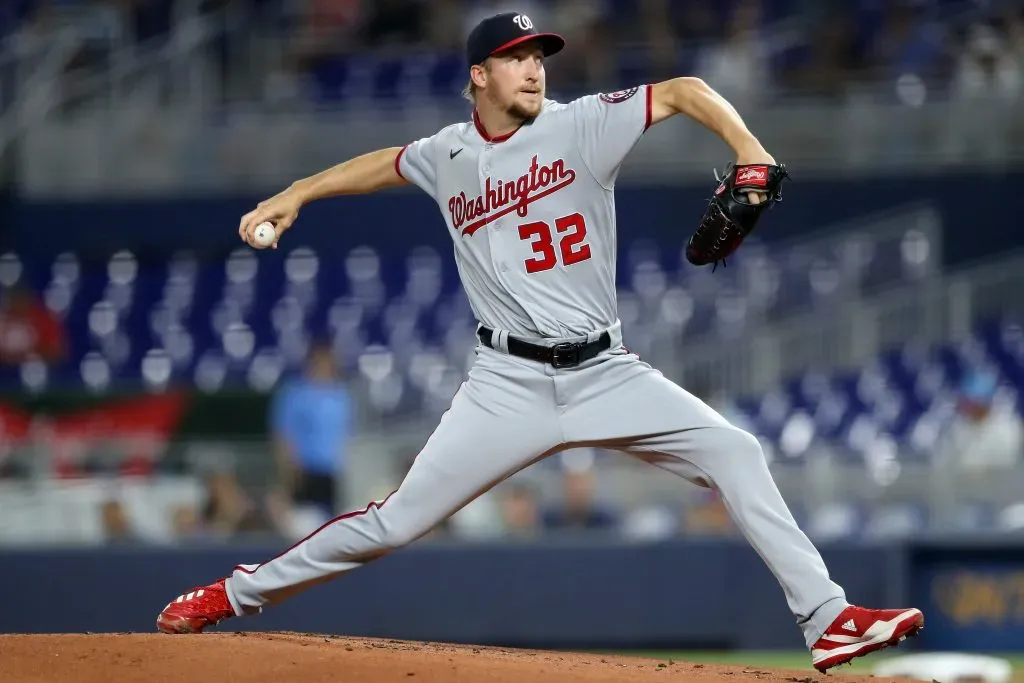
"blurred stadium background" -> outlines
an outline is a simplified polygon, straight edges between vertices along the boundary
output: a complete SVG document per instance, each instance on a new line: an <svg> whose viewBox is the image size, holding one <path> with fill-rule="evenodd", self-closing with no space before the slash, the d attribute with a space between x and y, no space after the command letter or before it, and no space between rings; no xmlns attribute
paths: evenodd
<svg viewBox="0 0 1024 683"><path fill-rule="evenodd" d="M1024 13L1020 2L920 0L7 0L0 4L0 387L0 556L20 582L6 600L54 600L52 583L62 577L83 591L148 557L192 559L148 563L140 615L92 623L61 590L63 617L0 616L0 631L145 628L170 594L234 563L300 538L332 513L360 507L392 490L456 391L472 358L473 324L441 223L427 197L403 191L310 206L276 253L242 249L234 232L240 214L293 180L376 147L402 144L466 116L462 40L481 15L513 7L568 38L568 50L548 63L549 95L557 100L680 75L700 75L735 104L769 150L792 169L785 200L725 270L687 266L682 246L729 151L710 134L680 119L652 128L630 156L619 181L620 309L628 346L760 438L784 496L856 600L915 599L931 610L924 649L1018 649L1024 627L1024 436L1020 392L1024 387L1024 245L1017 203L1024 178ZM335 594L389 611L372 621L333 622L323 594L282 617L291 627L416 637L587 645L586 630L565 613L532 636L526 615L474 614L471 606L422 601L430 588L457 580L430 567L463 567L477 609L498 610L503 586L529 601L531 576L573 611L579 566L606 600L578 613L616 646L799 648L798 630L759 634L738 611L750 607L763 624L787 624L785 603L712 494L614 454L573 450L517 475L446 521L410 557L350 581L377 592L354 598L340 581ZM631 615L662 624L641 635L625 622L633 579L663 577L660 604ZM753 571L759 607L709 581ZM724 625L701 641L694 613L729 605ZM72 578L55 568L68 552L82 560ZM614 553L621 574L610 573L601 553ZM525 553L522 560L497 562L487 555Z"/></svg>

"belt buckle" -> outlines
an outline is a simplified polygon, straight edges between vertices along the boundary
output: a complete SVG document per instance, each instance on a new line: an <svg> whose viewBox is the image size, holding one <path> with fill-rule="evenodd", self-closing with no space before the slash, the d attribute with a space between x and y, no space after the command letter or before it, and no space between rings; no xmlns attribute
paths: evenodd
<svg viewBox="0 0 1024 683"><path fill-rule="evenodd" d="M579 365L582 346L580 343L568 342L564 342L552 346L552 358L551 365L555 368L567 368Z"/></svg>

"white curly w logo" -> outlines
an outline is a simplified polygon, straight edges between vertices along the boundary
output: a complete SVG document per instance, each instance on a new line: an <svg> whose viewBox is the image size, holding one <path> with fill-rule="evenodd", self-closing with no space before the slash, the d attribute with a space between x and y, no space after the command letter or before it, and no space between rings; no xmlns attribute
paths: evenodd
<svg viewBox="0 0 1024 683"><path fill-rule="evenodd" d="M528 16L522 14L518 14L513 18L513 22L522 30L527 31L533 29L533 24L531 20Z"/></svg>

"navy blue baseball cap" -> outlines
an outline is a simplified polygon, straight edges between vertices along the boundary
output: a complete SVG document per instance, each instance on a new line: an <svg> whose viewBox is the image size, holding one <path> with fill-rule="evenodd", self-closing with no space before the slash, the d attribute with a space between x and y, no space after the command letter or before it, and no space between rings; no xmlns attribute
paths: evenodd
<svg viewBox="0 0 1024 683"><path fill-rule="evenodd" d="M467 38L466 55L469 66L480 64L490 56L529 40L537 40L541 47L545 56L550 56L562 50L565 44L564 38L558 34L538 32L527 15L513 12L507 12L494 15L483 20L475 26Z"/></svg>

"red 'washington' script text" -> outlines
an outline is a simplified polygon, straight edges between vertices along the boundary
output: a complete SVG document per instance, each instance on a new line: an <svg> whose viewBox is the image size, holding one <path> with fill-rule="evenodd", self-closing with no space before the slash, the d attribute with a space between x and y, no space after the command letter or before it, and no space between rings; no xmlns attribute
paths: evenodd
<svg viewBox="0 0 1024 683"><path fill-rule="evenodd" d="M511 181L498 180L495 185L490 177L486 180L483 194L474 198L467 198L465 191L449 199L448 206L454 229L462 231L463 236L471 236L476 230L515 210L521 218L526 216L529 204L571 184L576 178L575 170L565 167L564 159L556 159L548 165L539 165L538 156L534 154L528 172Z"/></svg>

